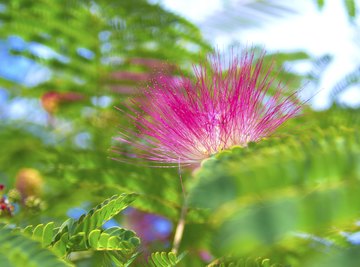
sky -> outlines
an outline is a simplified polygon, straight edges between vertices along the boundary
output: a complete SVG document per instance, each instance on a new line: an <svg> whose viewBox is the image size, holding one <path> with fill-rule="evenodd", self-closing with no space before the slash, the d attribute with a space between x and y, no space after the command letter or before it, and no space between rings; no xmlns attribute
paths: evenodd
<svg viewBox="0 0 360 267"><path fill-rule="evenodd" d="M288 1L272 0L286 5L297 12L283 12L281 16L262 15L265 23L257 27L243 27L241 21L235 19L237 14L243 14L244 9L241 4L255 2L251 0L184 0L180 1L168 0L160 0L159 3L167 9L188 19L200 28L204 36L215 47L225 47L237 41L244 44L255 44L264 45L268 51L274 52L281 51L304 51L315 57L321 56L328 53L333 56L332 62L324 72L312 104L315 109L327 109L331 104L329 94L332 87L344 76L360 66L360 33L359 20L351 23L341 0L327 0L322 11L317 8L315 0L296 0ZM360 107L360 86L353 86L340 95L340 102L352 107ZM290 67L301 72L308 70L310 66L300 62L295 66ZM360 9L360 0L356 2Z"/></svg>

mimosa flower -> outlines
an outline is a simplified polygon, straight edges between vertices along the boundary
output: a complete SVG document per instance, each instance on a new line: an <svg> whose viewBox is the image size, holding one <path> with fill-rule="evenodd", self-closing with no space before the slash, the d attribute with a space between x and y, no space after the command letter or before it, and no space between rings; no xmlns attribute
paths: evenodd
<svg viewBox="0 0 360 267"><path fill-rule="evenodd" d="M246 147L249 142L257 142L270 135L282 124L299 113L301 106L294 93L289 96L284 95L284 85L275 81L270 74L272 66L264 67L264 52L256 59L253 51L245 52L240 56L232 55L228 63L218 54L214 54L208 57L208 61L199 66L194 66L195 81L185 78L176 79L165 75L157 77L152 84L146 89L143 96L132 100L132 104L127 115L130 120L136 127L137 131L122 130L116 140L131 145L134 149L133 157L140 158L159 163L173 165L180 164L197 164L214 154L234 146ZM129 155L122 148L114 151L124 155Z"/></svg>

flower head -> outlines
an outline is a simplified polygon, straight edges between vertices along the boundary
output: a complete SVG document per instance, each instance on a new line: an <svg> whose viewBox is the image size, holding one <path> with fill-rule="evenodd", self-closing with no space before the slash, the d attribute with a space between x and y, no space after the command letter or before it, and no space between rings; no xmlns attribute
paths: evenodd
<svg viewBox="0 0 360 267"><path fill-rule="evenodd" d="M122 130L117 140L132 145L135 149L136 157L160 163L174 164L195 164L216 153L236 145L246 147L249 142L257 142L273 133L278 127L290 118L298 114L301 107L294 94L285 97L282 84L275 83L274 78L270 77L271 67L263 68L264 52L256 59L253 51L245 52L240 56L233 56L224 67L225 60L218 54L214 54L208 58L208 62L199 66L194 66L195 81L193 82L186 78L175 79L167 76L160 76L155 79L152 85L146 89L143 96L132 100L132 104L127 115L134 124L137 131ZM274 93L270 96L269 89L276 87ZM121 154L125 154L124 150L116 150Z"/></svg>

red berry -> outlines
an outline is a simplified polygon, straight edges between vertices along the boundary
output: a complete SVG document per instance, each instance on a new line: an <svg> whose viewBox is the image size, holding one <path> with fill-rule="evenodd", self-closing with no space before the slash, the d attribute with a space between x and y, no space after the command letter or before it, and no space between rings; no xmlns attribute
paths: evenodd
<svg viewBox="0 0 360 267"><path fill-rule="evenodd" d="M4 190L5 186L2 184L0 184L0 191Z"/></svg>
<svg viewBox="0 0 360 267"><path fill-rule="evenodd" d="M5 210L7 207L7 205L3 203L0 204L0 209L3 210Z"/></svg>

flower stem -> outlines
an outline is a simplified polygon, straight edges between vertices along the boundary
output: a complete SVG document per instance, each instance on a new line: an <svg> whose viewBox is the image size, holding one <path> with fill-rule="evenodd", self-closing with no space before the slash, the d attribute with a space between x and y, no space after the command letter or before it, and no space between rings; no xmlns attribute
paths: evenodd
<svg viewBox="0 0 360 267"><path fill-rule="evenodd" d="M177 254L179 249L180 245L182 239L185 226L185 220L187 212L188 206L186 193L181 173L180 158L179 161L179 168L178 170L179 174L179 178L181 186L183 197L183 204L181 210L180 217L176 227L173 243L172 250L173 253Z"/></svg>
<svg viewBox="0 0 360 267"><path fill-rule="evenodd" d="M174 237L173 245L172 250L173 253L177 254L182 238L185 226L185 219L187 211L187 201L185 200L181 210L180 218L177 225Z"/></svg>

